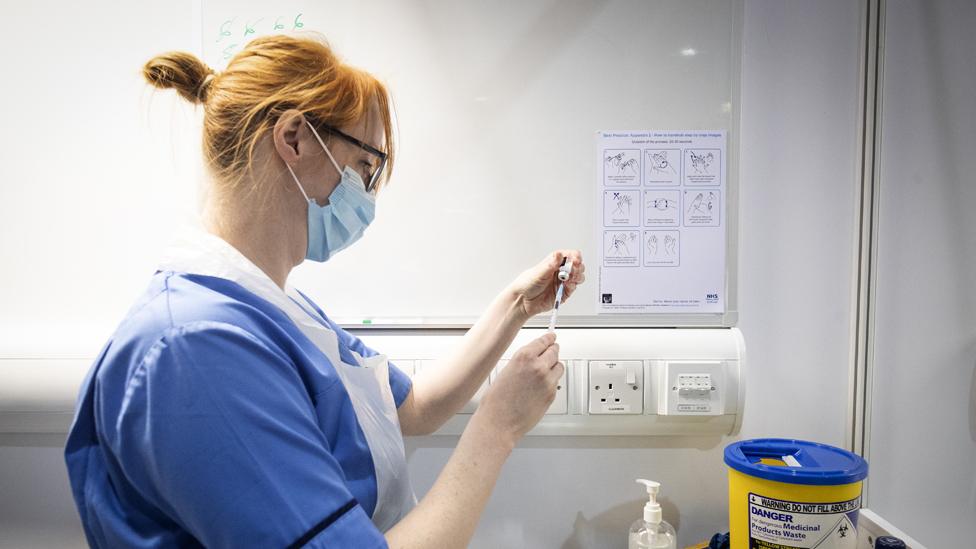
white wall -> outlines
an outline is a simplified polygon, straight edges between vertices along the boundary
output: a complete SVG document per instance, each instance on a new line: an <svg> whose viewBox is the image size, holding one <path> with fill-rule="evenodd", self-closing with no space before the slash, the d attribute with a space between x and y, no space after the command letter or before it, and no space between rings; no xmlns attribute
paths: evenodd
<svg viewBox="0 0 976 549"><path fill-rule="evenodd" d="M0 34L0 48L9 53L0 57L0 151L0 255L3 267L0 277L0 346L6 354L41 349L53 355L81 351L91 357L111 331L111 326L92 319L109 315L120 318L148 281L174 214L186 215L194 210L196 172L177 158L199 153L192 134L183 134L178 146L147 129L191 127L152 114L175 111L149 108L166 98L149 94L138 71L149 55L170 49L192 49L193 45L190 25L192 0L144 3L111 1L81 2L41 1L3 2L4 31ZM46 437L47 446L38 446L36 440L5 439L0 447L0 547L85 547L85 541L68 487L59 437ZM78 284L77 271L98 273L115 292L94 291ZM65 316L49 318L42 326L16 320L34 318L37 309L60 303ZM125 141L137 154L119 156L106 134ZM194 114L187 108L175 112L191 122ZM125 228L138 224L148 229L137 234ZM132 119L147 131L132 134ZM24 158L45 159L27 165ZM122 96L126 101L106 101Z"/></svg>
<svg viewBox="0 0 976 549"><path fill-rule="evenodd" d="M749 350L744 436L791 436L843 444L846 391L853 208L858 40L858 6L846 0L791 2L746 0L742 71L740 317ZM721 452L728 438L537 438L524 440L506 466L471 547L562 547L568 549L625 547L627 526L639 515L642 495L633 478L648 476L664 482L664 515L678 527L680 544L688 544L727 528L726 478ZM0 446L0 546L30 545L27 537L44 535L83 543L73 514L58 448L29 448ZM409 439L409 466L419 494L429 488L455 442L454 437ZM12 182L3 181L5 194Z"/></svg>
<svg viewBox="0 0 976 549"><path fill-rule="evenodd" d="M874 378L869 457L871 468L868 495L868 506L924 544L932 548L973 546L976 530L976 291L976 145L976 4L967 0L894 0L887 3L882 132Z"/></svg>
<svg viewBox="0 0 976 549"><path fill-rule="evenodd" d="M158 261L160 248L171 239L174 219L184 219L195 211L198 161L200 132L192 108L164 94L154 94L141 77L140 68L154 54L173 49L191 50L194 46L190 23L194 0L142 3L105 0L81 2L41 1L3 2L4 31L0 35L0 46L12 54L0 57L0 113L2 117L0 179L0 253L7 267L0 276L0 352L95 353L146 285Z"/></svg>

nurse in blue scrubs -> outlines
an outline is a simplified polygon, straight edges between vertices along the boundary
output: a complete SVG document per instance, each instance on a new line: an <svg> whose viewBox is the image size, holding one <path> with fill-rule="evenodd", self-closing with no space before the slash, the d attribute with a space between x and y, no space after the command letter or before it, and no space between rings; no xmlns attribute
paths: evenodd
<svg viewBox="0 0 976 549"><path fill-rule="evenodd" d="M276 36L253 40L217 75L191 54L173 52L155 57L143 67L146 80L203 106L203 153L212 182L202 230L185 236L167 251L150 283L100 353L82 387L65 454L72 489L89 544L94 547L467 547L502 465L519 439L538 422L553 399L562 370L554 335L547 334L519 349L488 391L435 484L418 503L409 485L402 436L432 433L470 399L526 320L552 306L556 272L564 257L576 266L566 288L567 298L585 278L579 251L559 249L520 275L500 293L436 374L410 379L384 357L332 322L321 308L286 282L292 268L306 259L323 262L356 241L373 219L376 195L391 171L393 152L388 92L373 76L342 63L325 44L309 38Z"/></svg>

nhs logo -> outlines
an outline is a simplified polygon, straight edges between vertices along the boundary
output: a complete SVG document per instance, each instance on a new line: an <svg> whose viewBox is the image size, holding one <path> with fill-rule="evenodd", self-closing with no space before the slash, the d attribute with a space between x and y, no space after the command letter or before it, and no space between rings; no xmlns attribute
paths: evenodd
<svg viewBox="0 0 976 549"><path fill-rule="evenodd" d="M718 303L719 295L718 293L710 293L706 294L706 303L713 304L714 304Z"/></svg>

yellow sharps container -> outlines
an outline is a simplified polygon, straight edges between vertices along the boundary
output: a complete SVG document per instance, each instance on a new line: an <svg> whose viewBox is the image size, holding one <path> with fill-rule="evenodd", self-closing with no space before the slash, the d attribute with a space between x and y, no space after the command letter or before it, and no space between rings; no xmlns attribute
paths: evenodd
<svg viewBox="0 0 976 549"><path fill-rule="evenodd" d="M729 469L729 505L731 549L855 549L857 545L857 521L860 508L862 483L868 472L868 464L863 458L845 450L824 444L788 439L752 439L729 444L724 451L724 460Z"/></svg>

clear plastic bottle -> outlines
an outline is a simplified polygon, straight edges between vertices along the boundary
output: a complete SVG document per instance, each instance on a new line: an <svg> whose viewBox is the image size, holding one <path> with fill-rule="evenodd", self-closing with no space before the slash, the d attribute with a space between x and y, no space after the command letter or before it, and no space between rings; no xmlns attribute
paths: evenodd
<svg viewBox="0 0 976 549"><path fill-rule="evenodd" d="M657 500L657 495L660 489L660 484L656 482L638 478L637 483L645 485L648 493L649 501L644 507L643 517L634 522L630 528L628 545L629 549L676 549L677 540L676 533L673 527L662 519L661 508Z"/></svg>

